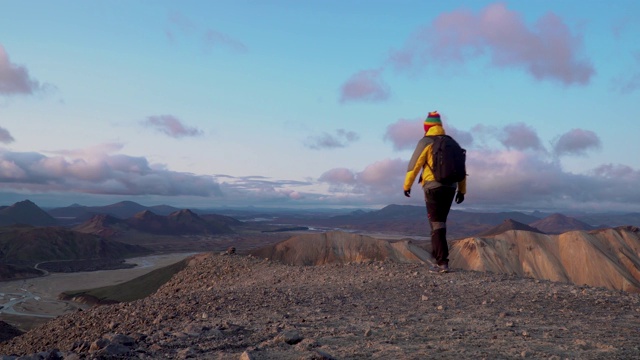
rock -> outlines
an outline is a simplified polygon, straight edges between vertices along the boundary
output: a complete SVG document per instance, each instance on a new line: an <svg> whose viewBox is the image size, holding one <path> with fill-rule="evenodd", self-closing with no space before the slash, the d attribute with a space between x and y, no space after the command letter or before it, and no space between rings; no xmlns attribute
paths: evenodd
<svg viewBox="0 0 640 360"><path fill-rule="evenodd" d="M249 351L245 351L240 355L239 360L255 360L255 356L254 358Z"/></svg>
<svg viewBox="0 0 640 360"><path fill-rule="evenodd" d="M303 338L297 331L293 330L287 330L289 331L284 331L277 336L274 340L276 343L279 342L283 342L292 345L296 344L303 340Z"/></svg>

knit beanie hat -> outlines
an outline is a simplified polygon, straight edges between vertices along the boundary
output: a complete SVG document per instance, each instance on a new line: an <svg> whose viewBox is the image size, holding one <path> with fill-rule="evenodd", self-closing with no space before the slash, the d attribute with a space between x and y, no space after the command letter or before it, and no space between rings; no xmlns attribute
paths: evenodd
<svg viewBox="0 0 640 360"><path fill-rule="evenodd" d="M432 111L434 112L430 112L424 122L424 128L425 132L429 132L427 131L433 126L442 126L440 115L437 111Z"/></svg>

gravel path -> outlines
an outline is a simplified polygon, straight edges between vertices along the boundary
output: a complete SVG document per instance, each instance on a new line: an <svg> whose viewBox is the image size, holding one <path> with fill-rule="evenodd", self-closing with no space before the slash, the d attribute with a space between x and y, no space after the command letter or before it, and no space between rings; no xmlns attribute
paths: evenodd
<svg viewBox="0 0 640 360"><path fill-rule="evenodd" d="M202 254L196 263L177 275L153 296L136 302L101 307L62 316L0 346L0 355L21 355L54 350L65 358L110 359L138 358L261 359L505 359L521 358L544 359L621 359L640 358L640 296L636 294L500 275L459 270L446 274L431 274L422 265L379 262L360 264L302 267L287 266L251 257Z"/></svg>

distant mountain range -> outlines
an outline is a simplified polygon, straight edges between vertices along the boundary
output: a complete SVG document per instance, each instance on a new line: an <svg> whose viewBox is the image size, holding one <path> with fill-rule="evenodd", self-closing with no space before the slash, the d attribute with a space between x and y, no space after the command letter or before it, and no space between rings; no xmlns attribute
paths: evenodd
<svg viewBox="0 0 640 360"><path fill-rule="evenodd" d="M207 235L226 234L235 232L230 227L230 225L237 225L242 223L235 219L217 215L212 215L201 217L189 210L179 210L171 213L165 216L156 214L148 210L144 210L127 219L122 220L107 214L94 215L92 218L81 224L73 227L73 230L84 233L89 233L103 236L108 238L117 237L131 231L136 231L144 233L160 235Z"/></svg>
<svg viewBox="0 0 640 360"><path fill-rule="evenodd" d="M132 201L123 201L114 204L103 206L84 206L76 204L66 207L56 208L46 211L53 217L62 223L71 224L85 221L95 215L101 214L108 215L121 219L126 219L134 216L139 213L146 211L150 211L159 215L168 215L181 209L165 205L152 206L148 207Z"/></svg>
<svg viewBox="0 0 640 360"><path fill-rule="evenodd" d="M85 206L74 204L68 207L56 208L45 211L29 200L25 200L9 206L0 207L0 226L15 224L27 224L37 226L49 226L58 225L104 236L111 236L132 230L153 234L178 235L187 234L214 234L229 233L231 228L245 223L232 217L201 210L180 209L166 205L146 206L130 201L124 201L105 206ZM389 205L379 210L369 211L360 210L334 216L326 212L292 212L276 211L272 214L266 214L264 209L257 210L252 216L270 218L264 223L316 227L328 230L336 229L403 234L415 236L429 236L429 228L425 208L421 206L401 205ZM614 214L609 213L573 215L513 212L478 212L451 210L448 221L448 235L452 240L485 233L509 220L526 225L548 234L558 234L573 230L589 230L620 226L640 226L640 213ZM251 219L250 210L244 210L242 216L247 220Z"/></svg>
<svg viewBox="0 0 640 360"><path fill-rule="evenodd" d="M573 230L589 230L627 225L640 226L640 213L617 214L599 214L579 215L571 217L560 214L544 214L537 212L530 214L519 212L475 212L452 210L449 215L447 225L449 238L456 239L489 233L508 220L531 227L548 234L557 234ZM389 205L379 210L371 211L358 210L346 215L332 216L280 216L272 221L284 224L306 225L332 229L357 230L371 232L395 233L416 236L428 236L430 232L425 207L421 206L399 205Z"/></svg>

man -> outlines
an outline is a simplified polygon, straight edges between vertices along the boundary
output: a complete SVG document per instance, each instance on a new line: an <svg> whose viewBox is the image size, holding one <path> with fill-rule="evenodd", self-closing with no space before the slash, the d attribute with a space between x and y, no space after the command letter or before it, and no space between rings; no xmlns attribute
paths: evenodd
<svg viewBox="0 0 640 360"><path fill-rule="evenodd" d="M424 123L425 136L418 142L408 166L404 184L404 195L410 197L411 188L417 175L421 172L419 182L424 192L428 217L431 231L432 254L436 261L436 265L429 269L433 272L444 273L449 272L448 261L449 252L446 237L446 220L454 198L457 204L463 203L466 190L466 175L461 182L450 184L444 184L436 181L432 170L433 166L432 147L436 136L446 135L438 112L434 111L429 113Z"/></svg>

